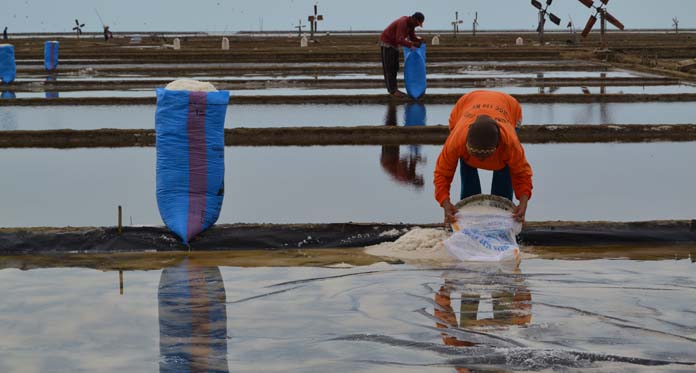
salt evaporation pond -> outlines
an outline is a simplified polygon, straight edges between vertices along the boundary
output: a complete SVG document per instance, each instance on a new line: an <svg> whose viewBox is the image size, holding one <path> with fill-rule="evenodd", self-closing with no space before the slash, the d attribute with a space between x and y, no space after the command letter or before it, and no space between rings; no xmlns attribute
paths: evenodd
<svg viewBox="0 0 696 373"><path fill-rule="evenodd" d="M221 266L212 258L200 262L194 253L189 259L170 260L167 268L121 272L106 271L83 268L61 268L59 258L51 261L50 267L24 270L12 269L23 257L0 257L0 288L1 372L56 371L147 372L152 371L265 371L449 372L466 368L476 371L580 371L684 372L693 370L696 323L692 306L696 284L696 265L690 260L636 261L630 260L598 260L584 261L524 259L519 271L469 266L435 268L379 263L351 268L236 266L233 261ZM279 254L259 253L259 262L272 260Z"/></svg>
<svg viewBox="0 0 696 373"><path fill-rule="evenodd" d="M225 197L219 223L324 223L335 222L436 223L442 220L442 211L433 198L432 176L440 146L227 147L225 154ZM693 219L696 208L693 187L696 183L696 173L689 171L696 156L694 142L680 143L592 144L526 144L525 151L534 171L534 193L527 215L527 220L599 220L622 221L665 219ZM161 225L155 197L155 148L118 148L114 149L7 149L0 151L0 174L12 176L0 178L0 193L3 197L0 227L45 226L115 226L117 205L123 205L125 225ZM490 190L491 172L481 172L484 193ZM460 189L457 175L452 186L453 199L457 198Z"/></svg>
<svg viewBox="0 0 696 373"><path fill-rule="evenodd" d="M225 128L248 127L337 126L382 125L395 122L391 118L396 117L396 124L405 124L405 110L407 105L368 104L362 105L308 104L304 105L231 105L226 116ZM675 124L694 123L693 102L650 102L646 103L597 103L567 104L555 103L523 104L524 123L531 124ZM0 106L0 130L90 129L107 128L154 128L155 105L135 105L131 106L40 106L34 107ZM447 124L453 105L425 105L426 116L424 124Z"/></svg>

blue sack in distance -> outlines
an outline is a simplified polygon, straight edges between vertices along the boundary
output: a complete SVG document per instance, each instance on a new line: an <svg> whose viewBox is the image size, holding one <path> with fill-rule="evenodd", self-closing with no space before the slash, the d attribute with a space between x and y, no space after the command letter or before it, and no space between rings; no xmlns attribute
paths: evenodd
<svg viewBox="0 0 696 373"><path fill-rule="evenodd" d="M418 99L424 95L427 87L426 74L426 48L425 43L422 43L420 47L412 51L408 48L404 47L404 78L407 94L414 99Z"/></svg>
<svg viewBox="0 0 696 373"><path fill-rule="evenodd" d="M14 81L16 76L16 66L14 50L14 46L9 44L0 45L0 79L4 84L8 84Z"/></svg>
<svg viewBox="0 0 696 373"><path fill-rule="evenodd" d="M46 41L44 49L44 66L47 71L54 71L58 67L58 63L59 41Z"/></svg>
<svg viewBox="0 0 696 373"><path fill-rule="evenodd" d="M229 97L229 91L200 92L173 90L157 88L157 107L155 116L157 163L156 178L157 182L156 191L157 201L161 217L166 225L187 244L193 237L213 225L218 219L224 195L224 126Z"/></svg>

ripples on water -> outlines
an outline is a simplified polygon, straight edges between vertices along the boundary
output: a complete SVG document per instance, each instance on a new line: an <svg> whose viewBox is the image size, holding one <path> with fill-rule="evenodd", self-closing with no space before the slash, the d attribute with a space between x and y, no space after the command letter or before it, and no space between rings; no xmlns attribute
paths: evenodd
<svg viewBox="0 0 696 373"><path fill-rule="evenodd" d="M394 369L440 371L466 367L485 371L579 368L587 369L643 371L693 369L693 365L676 364L693 362L696 332L692 306L696 283L692 260L652 261L608 260L574 261L533 259L524 261L520 270L487 267L425 268L380 263L355 268L261 267L220 267L192 259L176 262L161 270L123 272L123 295L119 290L118 273L72 268L26 270L0 269L0 328L5 333L0 348L0 368L3 372L52 369L68 371L87 370L114 371L179 371L189 369L215 371L389 371ZM5 267L19 265L17 258L3 261Z"/></svg>

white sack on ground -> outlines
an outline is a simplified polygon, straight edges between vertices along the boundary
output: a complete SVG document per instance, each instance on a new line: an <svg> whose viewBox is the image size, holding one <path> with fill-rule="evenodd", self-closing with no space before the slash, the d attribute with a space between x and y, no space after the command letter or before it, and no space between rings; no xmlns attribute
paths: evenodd
<svg viewBox="0 0 696 373"><path fill-rule="evenodd" d="M515 236L521 232L522 224L513 219L511 211L514 206L508 201L502 201L494 196L474 196L456 205L461 207L456 215L457 221L455 231L444 243L447 250L451 255L463 261L510 261L519 262L520 252Z"/></svg>

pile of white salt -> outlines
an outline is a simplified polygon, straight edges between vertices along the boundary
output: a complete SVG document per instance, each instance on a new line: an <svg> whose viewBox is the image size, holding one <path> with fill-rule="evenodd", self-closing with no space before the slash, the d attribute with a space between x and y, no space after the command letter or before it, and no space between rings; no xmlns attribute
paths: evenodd
<svg viewBox="0 0 696 373"><path fill-rule="evenodd" d="M171 90L189 91L200 92L206 92L217 91L214 85L208 82L204 82L196 80L190 79L179 79L169 83L164 89Z"/></svg>
<svg viewBox="0 0 696 373"><path fill-rule="evenodd" d="M452 261L453 259L447 252L444 246L443 242L450 234L443 229L423 228L416 227L406 233L393 242L385 242L365 248L365 252L371 255L393 258L409 261Z"/></svg>

